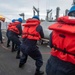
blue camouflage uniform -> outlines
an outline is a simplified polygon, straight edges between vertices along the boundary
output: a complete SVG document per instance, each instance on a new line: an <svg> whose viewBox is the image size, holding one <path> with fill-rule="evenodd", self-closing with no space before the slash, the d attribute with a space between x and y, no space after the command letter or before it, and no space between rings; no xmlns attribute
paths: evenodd
<svg viewBox="0 0 75 75"><path fill-rule="evenodd" d="M28 55L29 56L36 61L35 63L36 67L36 71L39 71L41 66L43 65L43 61L42 56L39 50L39 47L37 45L37 40L33 40L26 38L22 40L21 46L21 50L23 54L20 60L20 64L19 65L20 68L26 63L27 59ZM43 39L44 37L44 35L43 30L41 25L37 25L39 26L36 28L37 33L38 31L40 35ZM33 16L33 18L34 18L34 17ZM38 18L38 20L39 20L39 19ZM21 66L21 64L22 64L22 65Z"/></svg>
<svg viewBox="0 0 75 75"><path fill-rule="evenodd" d="M20 58L20 47L21 41L19 39L18 35L21 35L22 33L22 29L21 24L19 24L15 27L17 27L20 33L18 34L14 33L16 32L10 31L9 30L8 37L11 41L17 45L17 51L18 49L17 53L16 59L17 57L17 59ZM22 23L22 19L20 18L17 20Z"/></svg>

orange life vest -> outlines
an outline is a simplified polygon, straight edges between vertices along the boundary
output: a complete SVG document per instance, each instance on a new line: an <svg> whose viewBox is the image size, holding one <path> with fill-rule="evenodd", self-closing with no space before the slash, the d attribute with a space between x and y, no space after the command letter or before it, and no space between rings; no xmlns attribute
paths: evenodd
<svg viewBox="0 0 75 75"><path fill-rule="evenodd" d="M7 29L8 30L9 30L12 24L13 23L9 23Z"/></svg>
<svg viewBox="0 0 75 75"><path fill-rule="evenodd" d="M15 27L19 24L22 24L19 22L12 22L14 23L10 23L8 26L8 30L9 30L17 34L19 34L20 33L17 27Z"/></svg>
<svg viewBox="0 0 75 75"><path fill-rule="evenodd" d="M51 53L54 57L55 56L64 61L70 62L74 64L75 64L75 19L74 18L70 18L66 16L59 18L57 23L54 24L50 26L49 27L50 30L53 30L52 37L52 41L53 47Z"/></svg>
<svg viewBox="0 0 75 75"><path fill-rule="evenodd" d="M33 40L40 40L41 38L40 34L36 31L37 26L40 24L40 21L36 19L30 19L32 18L28 19L24 25L23 24L24 27L22 35L22 38L27 38Z"/></svg>

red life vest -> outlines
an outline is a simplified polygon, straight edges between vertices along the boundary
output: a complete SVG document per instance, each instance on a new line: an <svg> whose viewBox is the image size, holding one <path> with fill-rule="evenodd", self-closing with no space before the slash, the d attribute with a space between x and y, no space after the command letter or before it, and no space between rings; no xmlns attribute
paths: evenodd
<svg viewBox="0 0 75 75"><path fill-rule="evenodd" d="M40 34L36 31L37 26L40 24L40 21L36 19L30 19L32 18L29 19L25 22L27 23L23 25L24 27L22 35L22 38L27 38L33 40L40 40L41 38Z"/></svg>
<svg viewBox="0 0 75 75"><path fill-rule="evenodd" d="M19 31L17 27L15 27L19 24L22 24L19 22L12 22L14 23L10 23L8 26L8 30L9 30L17 34L19 34Z"/></svg>
<svg viewBox="0 0 75 75"><path fill-rule="evenodd" d="M70 62L74 64L75 64L75 18L70 18L66 16L64 17L62 17L58 19L58 22L50 26L49 27L50 30L53 30L52 38L52 42L53 46L51 53L54 57L55 56L64 61Z"/></svg>
<svg viewBox="0 0 75 75"><path fill-rule="evenodd" d="M8 30L9 30L12 24L13 23L9 23L7 29Z"/></svg>

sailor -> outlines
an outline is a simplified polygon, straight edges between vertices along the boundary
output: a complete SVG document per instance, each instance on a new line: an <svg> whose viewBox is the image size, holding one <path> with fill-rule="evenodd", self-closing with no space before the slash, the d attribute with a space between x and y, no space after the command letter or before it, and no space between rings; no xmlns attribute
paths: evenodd
<svg viewBox="0 0 75 75"><path fill-rule="evenodd" d="M52 30L53 30L51 34L50 35L50 47L52 48L51 53L51 55L49 59L48 60L46 67L46 71L47 75L75 75L75 4L74 7L73 5L69 11L68 16L59 17L56 23L49 26L49 29Z"/></svg>
<svg viewBox="0 0 75 75"><path fill-rule="evenodd" d="M42 75L45 73L42 71L40 71L41 66L43 65L43 61L42 56L39 50L39 47L37 45L37 40L39 40L44 37L43 30L40 24L40 20L38 16L34 16L31 18L27 19L26 23L23 25L24 27L22 35L22 40L23 38L21 45L21 50L23 54L20 60L19 67L20 68L22 68L26 62L27 61L27 57L29 56L37 62L35 62L36 68L36 70L35 75Z"/></svg>
<svg viewBox="0 0 75 75"><path fill-rule="evenodd" d="M22 19L20 18L18 18L18 20L12 23L11 24L9 28L7 29L9 30L8 37L13 43L17 45L17 51L18 49L17 54L16 58L19 59L20 57L20 46L21 42L18 37L18 36L22 34L22 26L21 28Z"/></svg>
<svg viewBox="0 0 75 75"><path fill-rule="evenodd" d="M8 24L6 35L7 37L7 47L10 47L10 39L8 37L9 30L8 29L11 25L11 23ZM15 22L15 19L13 19L12 22Z"/></svg>
<svg viewBox="0 0 75 75"><path fill-rule="evenodd" d="M1 16L0 19L0 40L2 45L3 42L2 37L2 33L1 26L2 24L5 20L6 19Z"/></svg>
<svg viewBox="0 0 75 75"><path fill-rule="evenodd" d="M8 35L10 31L9 30L9 29L11 26L13 22L15 22L17 20L13 19L11 24L10 22L8 25L7 32L6 31L7 41L7 47L10 47L10 41L11 41L9 37L8 39ZM12 52L16 51L16 43L15 45L13 41L12 40L12 45L11 52Z"/></svg>

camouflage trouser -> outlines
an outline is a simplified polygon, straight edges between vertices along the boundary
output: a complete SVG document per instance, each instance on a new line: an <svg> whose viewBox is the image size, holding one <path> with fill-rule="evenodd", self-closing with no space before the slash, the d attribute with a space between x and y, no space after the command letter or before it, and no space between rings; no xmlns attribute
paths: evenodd
<svg viewBox="0 0 75 75"><path fill-rule="evenodd" d="M36 46L32 47L34 46L29 46L24 44L23 42L21 45L21 49L19 50L21 50L23 54L20 60L20 63L26 63L27 59L28 55L29 56L37 62L35 62L36 68L36 70L39 70L43 63L42 56L40 52L38 47Z"/></svg>
<svg viewBox="0 0 75 75"><path fill-rule="evenodd" d="M10 32L8 34L8 39L12 41L14 47L14 44L18 45L17 46L17 54L20 54L20 45L21 43L18 37L18 36L15 35Z"/></svg>
<svg viewBox="0 0 75 75"><path fill-rule="evenodd" d="M0 41L3 42L2 39L2 31L0 29Z"/></svg>
<svg viewBox="0 0 75 75"><path fill-rule="evenodd" d="M65 62L57 58L58 57L51 56L48 60L46 67L46 71L47 75L75 75L75 65L68 62Z"/></svg>

